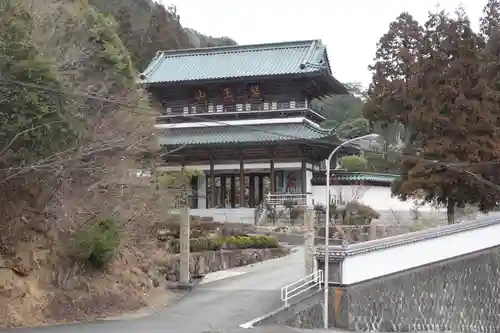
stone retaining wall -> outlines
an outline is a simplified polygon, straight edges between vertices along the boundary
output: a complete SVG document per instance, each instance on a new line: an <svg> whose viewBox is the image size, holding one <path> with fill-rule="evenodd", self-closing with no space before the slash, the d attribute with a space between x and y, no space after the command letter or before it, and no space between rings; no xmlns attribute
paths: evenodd
<svg viewBox="0 0 500 333"><path fill-rule="evenodd" d="M208 273L251 264L275 258L281 257L289 253L289 249L279 248L271 249L254 249L232 250L208 251L206 252L192 253L190 259L190 272L192 276L201 276ZM160 271L168 281L179 281L179 275L180 255L176 254L169 258L161 267Z"/></svg>
<svg viewBox="0 0 500 333"><path fill-rule="evenodd" d="M404 272L345 287L332 287L329 300L329 322L332 328L338 328L362 332L459 332L498 333L500 300L497 296L500 290L500 246L479 252L414 269ZM310 329L323 327L322 311L323 307L322 293L318 293L313 298L294 305L290 308L265 320L264 324L282 324L293 327Z"/></svg>

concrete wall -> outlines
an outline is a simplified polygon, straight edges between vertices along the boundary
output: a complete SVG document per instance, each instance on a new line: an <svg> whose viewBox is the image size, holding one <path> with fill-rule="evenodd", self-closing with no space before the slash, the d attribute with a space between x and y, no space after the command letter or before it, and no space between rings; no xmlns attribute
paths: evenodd
<svg viewBox="0 0 500 333"><path fill-rule="evenodd" d="M412 332L416 331L494 333L500 332L500 300L498 296L500 286L500 217L496 214L476 221L440 227L388 238L343 246L330 246L329 251L330 282L329 311L329 322L331 327L366 332ZM323 301L318 293L315 305L309 299L266 319L266 323L275 323L308 329L323 327ZM317 251L318 268L324 268L324 248Z"/></svg>
<svg viewBox="0 0 500 333"><path fill-rule="evenodd" d="M496 247L476 253L391 276L375 279L358 285L343 287L334 287L330 289L329 310L329 319L330 327L363 332L430 332L499 333L500 317L498 313L500 302L497 296L500 289L500 248ZM322 292L280 311L262 321L257 325L280 324L300 328L310 329L323 327L323 294Z"/></svg>
<svg viewBox="0 0 500 333"><path fill-rule="evenodd" d="M500 317L497 312L500 307L500 300L497 295L500 291L500 247L490 249L390 276L383 277L352 286L331 288L329 303L329 316L330 326L355 331L370 332L415 332L421 331L430 332L499 333ZM316 303L312 305L309 299L306 304L295 305L287 311L288 316L280 314L268 319L264 323L277 323L300 328L323 328L323 299L321 293L315 296Z"/></svg>
<svg viewBox="0 0 500 333"><path fill-rule="evenodd" d="M363 186L341 185L339 186L331 186L331 195L334 200L342 200L346 202L356 199L360 202L369 206L381 214L379 221L387 224L410 223L414 223L415 217L410 211L416 207L415 201L402 201L396 198L391 197L391 191L389 187L373 186ZM446 220L445 209L437 209L428 205L423 205L418 208L421 219L425 219L429 223L439 224L441 222ZM315 203L325 204L326 200L326 186L312 186L312 197Z"/></svg>

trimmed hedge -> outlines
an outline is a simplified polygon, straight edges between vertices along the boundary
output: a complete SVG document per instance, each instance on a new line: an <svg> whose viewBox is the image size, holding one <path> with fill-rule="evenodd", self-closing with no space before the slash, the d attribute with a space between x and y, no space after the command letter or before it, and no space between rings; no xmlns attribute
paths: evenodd
<svg viewBox="0 0 500 333"><path fill-rule="evenodd" d="M223 249L248 249L279 248L279 243L277 239L273 237L261 235L253 235L251 236L245 235L243 236L231 236L220 238L205 238L203 237L190 239L190 251L192 252L215 251ZM179 253L179 239L174 239L170 241L170 248L175 253Z"/></svg>

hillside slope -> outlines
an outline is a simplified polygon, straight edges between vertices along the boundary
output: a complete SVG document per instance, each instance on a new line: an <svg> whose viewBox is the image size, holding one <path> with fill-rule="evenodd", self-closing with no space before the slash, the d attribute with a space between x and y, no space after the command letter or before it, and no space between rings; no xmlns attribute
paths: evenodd
<svg viewBox="0 0 500 333"><path fill-rule="evenodd" d="M143 157L157 150L153 133L155 110L145 108L150 104L145 93L136 86L137 70L149 62L157 50L194 47L175 13L147 0L2 0L0 4L0 111L3 121L0 125L0 246L0 328L28 326L87 320L142 307L160 299L162 303L172 295L159 286L158 261L168 256L164 247L158 247L156 228L165 225L165 211L175 201L172 193L153 182L136 177L130 170L151 167L153 163Z"/></svg>
<svg viewBox="0 0 500 333"><path fill-rule="evenodd" d="M167 7L151 0L89 0L89 3L103 13L114 16L119 26L118 31L121 38L128 49L137 68L140 70L144 69L158 50L171 50L189 48L234 45L237 43L228 37L224 37L218 38L204 35L193 29L185 28L181 25L180 16L175 7L171 6Z"/></svg>

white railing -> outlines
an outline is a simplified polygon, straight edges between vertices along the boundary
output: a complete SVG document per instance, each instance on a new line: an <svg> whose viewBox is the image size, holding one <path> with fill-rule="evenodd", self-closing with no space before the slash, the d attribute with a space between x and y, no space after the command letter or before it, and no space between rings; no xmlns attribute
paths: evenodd
<svg viewBox="0 0 500 333"><path fill-rule="evenodd" d="M295 205L307 205L307 201L308 195L307 193L272 193L274 194L269 194L267 198L267 203L271 205L285 205L285 202L290 201L294 202Z"/></svg>
<svg viewBox="0 0 500 333"><path fill-rule="evenodd" d="M324 280L324 275L322 270L317 270L316 272L306 276L305 277L290 284L281 288L281 299L285 304L287 307L290 299L316 287L320 290Z"/></svg>
<svg viewBox="0 0 500 333"><path fill-rule="evenodd" d="M255 225L262 225L264 220L266 220L267 216L267 203L269 199L269 195L268 193L265 197L259 204L255 209Z"/></svg>

